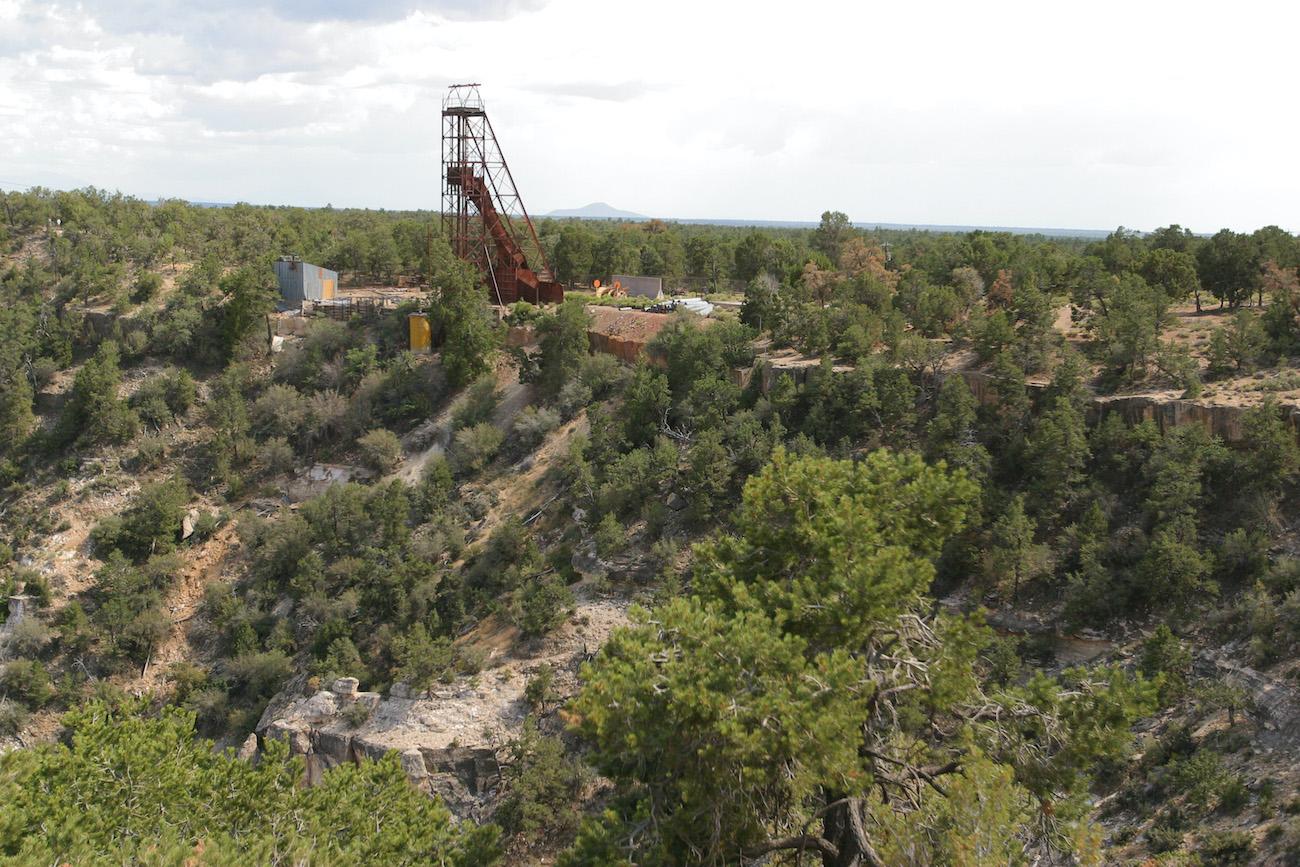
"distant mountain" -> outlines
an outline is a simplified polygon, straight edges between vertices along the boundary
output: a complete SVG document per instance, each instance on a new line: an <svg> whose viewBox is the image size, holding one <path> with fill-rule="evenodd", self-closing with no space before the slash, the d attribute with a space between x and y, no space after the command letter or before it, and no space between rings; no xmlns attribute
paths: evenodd
<svg viewBox="0 0 1300 867"><path fill-rule="evenodd" d="M651 219L644 215L615 208L604 202L595 202L579 208L554 210L545 216L556 218L605 219L630 220L646 220Z"/></svg>

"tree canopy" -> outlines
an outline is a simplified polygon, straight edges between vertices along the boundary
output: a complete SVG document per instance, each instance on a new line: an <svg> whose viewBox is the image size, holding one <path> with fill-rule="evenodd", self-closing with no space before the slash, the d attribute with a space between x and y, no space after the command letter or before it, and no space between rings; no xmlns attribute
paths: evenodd
<svg viewBox="0 0 1300 867"><path fill-rule="evenodd" d="M827 866L893 863L883 853L911 852L912 863L928 863L970 845L967 830L975 826L994 849L1021 861L1025 847L1071 848L1076 837L1080 789L1094 760L1123 751L1128 723L1152 703L1151 688L1116 671L1074 672L1062 683L1040 675L1022 687L986 688L975 661L989 637L977 620L934 613L926 594L941 545L961 527L977 489L962 473L925 465L917 456L876 452L860 463L788 456L777 450L770 464L746 484L734 532L700 547L692 594L638 614L636 625L615 634L594 661L575 707L580 731L594 743L594 764L621 784L618 807L587 826L565 864L604 864L612 851L637 864L721 864L780 850L816 852ZM1030 818L1056 803L1046 827ZM991 797L1006 805L997 813L982 807ZM1091 727L1072 729L1069 722L1087 718Z"/></svg>
<svg viewBox="0 0 1300 867"><path fill-rule="evenodd" d="M289 760L287 744L270 740L256 765L215 750L210 742L194 738L194 716L174 708L155 718L141 717L137 708L91 703L68 715L70 745L50 744L0 755L0 855L17 863L93 863L294 864L303 862L341 864L442 864L469 867L495 863L499 856L495 828L453 823L443 804L414 789L395 757L332 770L318 786L302 787L302 759Z"/></svg>

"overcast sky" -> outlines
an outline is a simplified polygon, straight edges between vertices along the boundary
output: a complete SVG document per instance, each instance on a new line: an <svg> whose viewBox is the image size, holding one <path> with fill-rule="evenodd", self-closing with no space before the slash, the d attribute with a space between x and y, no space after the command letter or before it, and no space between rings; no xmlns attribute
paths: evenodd
<svg viewBox="0 0 1300 867"><path fill-rule="evenodd" d="M525 201L534 214L598 201L657 216L814 220L825 209L843 210L856 221L1140 229L1176 222L1200 231L1276 224L1300 232L1300 118L1295 44L1300 11L1293 3L1097 2L765 2L566 0L324 0L88 0L78 3L0 0L0 187L96 185L140 196L231 202L409 208L438 207L438 111L447 84L477 80Z"/></svg>

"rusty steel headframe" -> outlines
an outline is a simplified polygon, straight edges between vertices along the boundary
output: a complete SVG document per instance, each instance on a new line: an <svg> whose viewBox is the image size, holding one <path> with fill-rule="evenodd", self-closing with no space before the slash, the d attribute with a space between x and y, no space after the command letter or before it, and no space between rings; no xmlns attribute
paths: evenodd
<svg viewBox="0 0 1300 867"><path fill-rule="evenodd" d="M505 305L521 299L537 303L563 300L562 286L556 282L532 221L527 212L483 105L478 83L450 86L442 105L441 174L442 188L441 226L456 256L475 265L487 286L492 302Z"/></svg>

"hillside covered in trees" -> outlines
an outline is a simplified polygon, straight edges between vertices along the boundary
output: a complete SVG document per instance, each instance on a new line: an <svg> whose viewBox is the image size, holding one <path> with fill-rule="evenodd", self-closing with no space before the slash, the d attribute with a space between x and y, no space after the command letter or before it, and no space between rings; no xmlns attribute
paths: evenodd
<svg viewBox="0 0 1300 867"><path fill-rule="evenodd" d="M1175 226L1087 241L992 233L861 232L836 212L811 231L542 219L538 229L563 281L645 273L723 303L710 319L672 312L634 365L592 350L586 295L552 307L491 308L474 272L452 258L431 214L148 203L97 191L0 193L0 585L11 600L0 640L0 859L17 863L423 863L955 865L1291 863L1300 857L1300 545L1295 520L1300 469L1300 240L1275 227L1201 237ZM271 261L291 252L362 282L422 285L421 299L371 318L298 317L281 346ZM407 352L407 312L427 310L436 341L429 357Z"/></svg>

